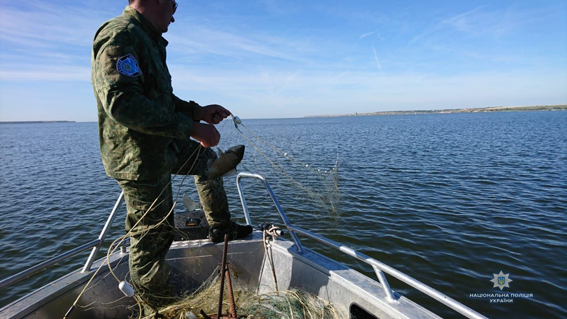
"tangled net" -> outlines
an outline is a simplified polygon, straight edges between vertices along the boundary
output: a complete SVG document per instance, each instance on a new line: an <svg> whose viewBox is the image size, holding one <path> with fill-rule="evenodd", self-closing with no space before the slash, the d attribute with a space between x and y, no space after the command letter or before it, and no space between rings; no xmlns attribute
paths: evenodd
<svg viewBox="0 0 567 319"><path fill-rule="evenodd" d="M224 139L228 138L229 143L245 144L247 148L247 154L240 166L246 171L258 173L267 177L272 177L273 184L281 184L284 191L294 193L288 198L294 198L293 202L302 201L304 209L316 214L322 213L320 217L328 216L338 220L341 212L340 206L341 200L341 194L339 188L339 163L338 152L336 160L328 157L320 158L316 166L305 162L294 155L292 150L285 151L259 135L235 117L234 122L234 129L232 125L223 129ZM239 134L234 136L234 130Z"/></svg>
<svg viewBox="0 0 567 319"><path fill-rule="evenodd" d="M332 319L339 318L332 305L317 296L301 290L280 291L278 294L274 293L258 295L239 285L233 285L233 292L237 313L239 317L243 316L248 319L269 319L273 318L290 319L304 319L317 318ZM212 276L199 287L196 291L179 301L160 309L159 313L163 318L172 319L205 318L199 313L202 311L207 314L217 313L220 284L220 275L215 271L216 275ZM228 294L224 292L223 297L223 314L227 313L230 306Z"/></svg>
<svg viewBox="0 0 567 319"><path fill-rule="evenodd" d="M338 220L340 213L341 194L339 190L338 163L338 155L333 167L328 170L317 169L301 161L276 147L252 131L239 120L233 118L235 128L254 150L252 162L258 173L271 174L278 178L284 176L283 180L296 192L295 196L289 196L295 201L299 199L316 208L301 208L312 212L317 212L317 208ZM244 289L236 288L234 292L240 302L239 312L248 314L252 318L337 318L336 314L333 308L322 300L305 292L294 290L272 295L264 295L256 296ZM197 309L202 310L211 314L216 303L211 301L211 296L218 296L220 282L213 285L209 282L194 293L183 300L164 308L159 312L166 318L192 318L187 315ZM64 319L77 307L86 309L92 306L80 306L78 303L104 265L109 265L108 269L118 284L123 284L124 280L118 278L110 264L110 257L131 234L136 227L155 206L159 205L158 200L166 188L164 188L151 205L125 235L118 237L110 246L107 251L106 262L100 264L83 288L65 315ZM187 178L185 174L177 187L177 194L174 198L174 204L166 216L150 228L155 228L164 223L173 212L179 196L181 187ZM181 167L188 167L190 172L196 163L197 156L190 155ZM139 298L135 298L138 308L142 307ZM245 129L248 136L240 130L239 126ZM193 154L201 150L198 146ZM260 158L263 163L256 162Z"/></svg>

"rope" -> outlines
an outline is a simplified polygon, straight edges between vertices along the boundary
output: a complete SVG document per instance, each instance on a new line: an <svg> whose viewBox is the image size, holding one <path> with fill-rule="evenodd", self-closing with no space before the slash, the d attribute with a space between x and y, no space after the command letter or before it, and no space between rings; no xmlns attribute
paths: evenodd
<svg viewBox="0 0 567 319"><path fill-rule="evenodd" d="M289 155L263 139L242 123L238 117L231 115L236 129L250 144L260 154L271 164L273 168L277 168L282 173L301 190L307 195L320 201L323 207L326 207L325 200L326 195L317 195L308 188L294 178L288 173L278 164L273 161L248 137L239 129L239 125L243 126L253 137L273 150L276 155L281 155L304 167L309 169L325 183L325 178L320 171L313 168L308 164L302 162ZM134 230L153 208L160 204L158 200L172 183L171 179L148 209L128 232L114 240L110 245L107 252L106 260L100 264L63 318L65 319L77 305L79 301L104 265L108 265L109 271L118 283L122 282L116 275L113 268L110 264L110 258L127 238L134 234ZM271 225L271 227L264 230L264 246L267 258L269 262L276 292L278 292L278 288L277 281L271 248L268 243L268 236L275 238L279 237L280 228ZM150 230L160 226L165 222L174 210L175 205L176 205L183 185L188 175L184 175L176 192L172 207L165 217L156 224L143 231L140 236L145 236ZM187 159L175 174L177 176L195 154L201 151L202 146L200 144L195 150ZM334 194L334 190L338 188L336 177L332 176L332 187L326 185L327 193ZM136 294L134 298L140 310L138 318L141 318L141 301L142 297ZM338 173L338 159L334 167L327 172ZM198 159L198 154L195 158L188 171L192 171ZM335 203L331 200L331 209L335 212ZM175 227L171 227L176 231ZM119 263L114 267L118 267Z"/></svg>
<svg viewBox="0 0 567 319"><path fill-rule="evenodd" d="M273 256L270 243L269 242L270 238L275 239L281 234L281 228L277 227L273 225L269 225L269 227L263 227L263 241L265 253L266 258L269 262L270 267L274 284L276 295L278 292L278 285L273 260Z"/></svg>
<svg viewBox="0 0 567 319"><path fill-rule="evenodd" d="M110 257L122 243L127 238L131 235L133 231L138 225L156 205L158 200L165 191L171 184L171 180L162 190L154 201L142 216L126 234L117 238L117 239L112 242L108 249L106 259L106 263L102 262L89 280L63 318L66 319L77 305L80 299L83 295L102 267L106 264L110 272L117 282L117 284L121 282L114 272L110 264ZM165 222L173 211L178 199L181 187L188 175L185 175L180 184L177 191L176 196L171 209L165 217L156 224L148 228L141 236L145 236L148 232L150 230L158 227ZM202 147L199 143L197 148L193 152L174 175L178 175L181 170L185 167L196 152L199 153ZM134 298L140 310L138 318L141 318L141 304L138 298ZM198 155L197 155L189 170L190 171L193 169L198 159Z"/></svg>

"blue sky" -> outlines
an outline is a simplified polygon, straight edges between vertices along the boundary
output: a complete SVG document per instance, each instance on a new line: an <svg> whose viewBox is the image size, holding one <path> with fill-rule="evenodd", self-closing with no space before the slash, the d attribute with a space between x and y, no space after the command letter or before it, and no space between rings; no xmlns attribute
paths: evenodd
<svg viewBox="0 0 567 319"><path fill-rule="evenodd" d="M399 110L437 109L567 103L567 1L331 1L277 1L273 0L205 1L178 0L179 6L175 22L164 36L168 41L168 64L173 77L174 92L180 97L203 104L220 103L242 118L273 118ZM63 0L27 1L0 0L0 121L49 120L96 121L96 106L90 82L90 57L93 34L103 22L121 13L128 1L104 0L67 1Z"/></svg>

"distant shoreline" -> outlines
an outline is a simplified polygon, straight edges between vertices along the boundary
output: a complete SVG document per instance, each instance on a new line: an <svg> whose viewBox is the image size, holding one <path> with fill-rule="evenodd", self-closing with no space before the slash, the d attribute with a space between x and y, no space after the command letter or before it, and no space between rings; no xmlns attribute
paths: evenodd
<svg viewBox="0 0 567 319"><path fill-rule="evenodd" d="M26 124L43 123L76 123L76 121L0 121L0 124Z"/></svg>
<svg viewBox="0 0 567 319"><path fill-rule="evenodd" d="M423 110L381 111L365 113L356 113L332 115L315 115L300 117L301 118L319 118L342 117L365 116L396 115L436 114L470 113L491 112L505 112L528 111L562 111L567 110L567 104L561 104L559 105L547 105L525 106L508 106L476 108L451 109L431 110ZM57 123L78 123L75 121L0 121L0 124L34 124ZM280 119L278 118L266 118L269 119Z"/></svg>
<svg viewBox="0 0 567 319"><path fill-rule="evenodd" d="M454 109L432 110L420 110L398 111L384 111L365 113L356 113L337 115L322 115L306 116L305 118L341 117L360 116L396 115L432 114L441 114L464 113L494 112L503 112L526 111L548 111L567 110L567 104L563 104L561 105L544 105L528 106L506 107L496 107L474 108Z"/></svg>

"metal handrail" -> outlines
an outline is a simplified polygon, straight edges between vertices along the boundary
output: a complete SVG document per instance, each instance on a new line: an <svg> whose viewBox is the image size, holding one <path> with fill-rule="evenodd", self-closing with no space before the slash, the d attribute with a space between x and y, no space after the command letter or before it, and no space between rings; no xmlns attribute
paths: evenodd
<svg viewBox="0 0 567 319"><path fill-rule="evenodd" d="M83 272L89 271L95 256L104 242L109 228L116 216L123 199L123 193L121 193L118 198L112 211L108 218L106 223L97 239L82 245L64 253L35 265L25 270L11 276L0 281L0 289L4 289L39 272L52 265L69 258L83 251L93 248L89 257L82 271Z"/></svg>
<svg viewBox="0 0 567 319"><path fill-rule="evenodd" d="M94 247L93 248L89 257L82 270L82 274L91 270L90 269L100 248L106 237L108 231L117 214L119 208L123 200L124 196L124 192L122 191L117 200L110 215L109 216L100 234L98 239L100 240L101 244Z"/></svg>
<svg viewBox="0 0 567 319"><path fill-rule="evenodd" d="M263 182L267 191L269 195L272 199L284 223L288 229L296 245L298 253L302 254L304 250L299 239L295 233L290 227L292 226L285 214L275 195L271 189L267 181L262 175L242 172L237 175L237 187L244 212L246 220L248 224L252 226L247 205L243 193L240 182L241 178L244 177L258 178Z"/></svg>
<svg viewBox="0 0 567 319"><path fill-rule="evenodd" d="M301 254L304 250L297 237L296 232L316 240L324 244L332 247L372 266L383 288L389 302L394 302L394 295L384 274L386 273L405 283L454 310L469 318L476 318L481 319L486 317L461 303L409 276L387 265L353 249L341 244L296 226L290 224L283 210L276 197L265 178L261 175L242 172L237 175L236 182L247 223L251 226L251 221L248 209L241 186L241 177L257 178L261 180L273 201L284 223L291 235L296 245L297 252Z"/></svg>

